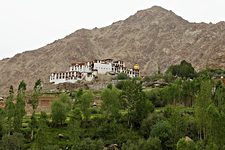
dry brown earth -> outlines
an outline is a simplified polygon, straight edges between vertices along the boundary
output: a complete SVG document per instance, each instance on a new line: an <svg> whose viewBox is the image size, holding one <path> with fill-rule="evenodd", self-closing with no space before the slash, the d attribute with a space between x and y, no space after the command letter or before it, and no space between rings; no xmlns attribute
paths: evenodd
<svg viewBox="0 0 225 150"><path fill-rule="evenodd" d="M215 24L197 23L191 23L183 19L172 12L157 6L150 8L150 9L139 11L134 15L125 20L116 22L109 26L100 29L96 28L92 30L82 29L77 31L62 39L56 41L39 49L18 54L11 58L0 61L0 95L5 95L10 84L17 86L20 81L24 79L28 85L28 90L32 87L35 81L40 78L46 83L48 82L48 77L51 72L64 70L68 67L70 63L98 59L111 58L124 60L129 66L135 63L140 63L142 73L149 74L156 72L158 65L163 72L169 65L178 63L184 59L192 63L198 70L206 67L225 68L225 22L220 22Z"/></svg>

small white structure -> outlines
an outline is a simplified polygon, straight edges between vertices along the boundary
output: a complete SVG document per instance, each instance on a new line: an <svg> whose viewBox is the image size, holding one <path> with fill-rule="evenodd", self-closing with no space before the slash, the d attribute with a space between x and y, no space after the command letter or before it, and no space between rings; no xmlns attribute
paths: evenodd
<svg viewBox="0 0 225 150"><path fill-rule="evenodd" d="M88 81L92 81L98 74L102 74L111 73L115 74L122 73L126 73L129 77L133 78L134 77L138 77L140 76L139 67L136 63L136 66L135 64L133 69L127 69L124 62L119 60L120 61L113 61L113 59L107 59L103 60L95 60L90 62L80 63L76 63L72 64L69 68L69 71L63 72L52 73L50 77L50 83L58 84L61 83L74 83L80 80Z"/></svg>

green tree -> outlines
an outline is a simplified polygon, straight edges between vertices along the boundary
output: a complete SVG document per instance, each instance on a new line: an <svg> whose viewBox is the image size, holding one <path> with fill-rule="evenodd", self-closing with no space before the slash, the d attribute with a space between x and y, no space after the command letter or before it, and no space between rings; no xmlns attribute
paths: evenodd
<svg viewBox="0 0 225 150"><path fill-rule="evenodd" d="M70 133L72 134L70 134L72 141L78 141L80 140L81 130L80 128L81 124L82 116L80 111L81 110L77 108L73 110L72 110L69 123L69 128L71 132Z"/></svg>
<svg viewBox="0 0 225 150"><path fill-rule="evenodd" d="M177 147L176 145L177 148L175 149L180 150L197 150L196 146L194 142L194 141L189 138L181 138L177 143Z"/></svg>
<svg viewBox="0 0 225 150"><path fill-rule="evenodd" d="M33 113L35 113L36 108L37 110L38 105L38 101L41 94L42 87L42 83L40 79L36 81L35 84L34 89L33 87L33 92L31 100L31 104L33 109Z"/></svg>
<svg viewBox="0 0 225 150"><path fill-rule="evenodd" d="M101 106L102 109L108 117L111 117L115 119L119 116L120 104L120 100L119 102L120 97L120 93L116 88L112 88L112 89L107 88L102 92L101 97L101 98L103 102Z"/></svg>
<svg viewBox="0 0 225 150"><path fill-rule="evenodd" d="M31 140L33 140L34 136L34 131L36 127L37 129L37 119L33 111L31 118L31 123L30 121L29 126L31 130Z"/></svg>
<svg viewBox="0 0 225 150"><path fill-rule="evenodd" d="M161 94L163 95L161 95L163 100L166 101L167 104L171 104L175 105L179 102L180 102L181 97L181 93L182 81L180 80L176 80L175 82L162 89Z"/></svg>
<svg viewBox="0 0 225 150"><path fill-rule="evenodd" d="M193 104L193 102L197 94L198 90L197 80L193 79L195 80L184 80L182 83L182 89L181 96L182 102L183 102L185 106L192 106Z"/></svg>
<svg viewBox="0 0 225 150"><path fill-rule="evenodd" d="M51 107L52 113L52 121L54 125L59 125L57 124L63 125L64 122L66 118L67 112L68 112L65 105L64 106L63 102L56 100L58 101L54 101Z"/></svg>
<svg viewBox="0 0 225 150"><path fill-rule="evenodd" d="M164 88L153 88L153 89L146 91L145 92L147 99L151 101L154 105L156 107L164 107L166 104L167 103L163 96L164 92Z"/></svg>
<svg viewBox="0 0 225 150"><path fill-rule="evenodd" d="M62 126L64 123L66 119L67 115L71 108L71 100L69 96L65 94L61 94L63 95L60 95L59 99L53 102L51 107L52 115L52 120L53 124L57 126L58 125L60 124Z"/></svg>
<svg viewBox="0 0 225 150"><path fill-rule="evenodd" d="M81 96L80 101L80 109L83 115L84 119L85 120L87 121L90 117L90 111L91 101L92 103L94 96L93 98L93 94L89 91L87 91Z"/></svg>
<svg viewBox="0 0 225 150"><path fill-rule="evenodd" d="M212 100L211 101L212 93L212 88L211 81L209 80L204 80L203 82L202 80L200 91L197 97L195 105L195 115L196 119L199 129L199 139L206 139L207 135L208 119L209 119L207 114L206 111L209 105L211 104Z"/></svg>
<svg viewBox="0 0 225 150"><path fill-rule="evenodd" d="M225 128L225 111L224 111L225 109L221 111L212 103L212 105L211 103L207 109L208 119L209 126L207 127L209 128L208 139L209 143L214 145L222 149L224 149L225 147L225 134L224 136Z"/></svg>
<svg viewBox="0 0 225 150"><path fill-rule="evenodd" d="M161 150L162 149L161 144L161 142L159 138L149 138L143 146L143 147L139 149L148 150Z"/></svg>
<svg viewBox="0 0 225 150"><path fill-rule="evenodd" d="M27 86L24 80L22 80L19 85L18 88L18 92L25 93L26 89L26 85Z"/></svg>
<svg viewBox="0 0 225 150"><path fill-rule="evenodd" d="M23 117L26 113L25 108L25 99L26 83L23 81L21 81L19 85L17 95L15 107L14 122L14 130L17 132L19 132L22 126L22 121Z"/></svg>
<svg viewBox="0 0 225 150"><path fill-rule="evenodd" d="M83 89L78 89L80 90L74 90L70 92L70 96L73 100L74 104L78 103L80 100L81 95L82 96L84 92Z"/></svg>
<svg viewBox="0 0 225 150"><path fill-rule="evenodd" d="M166 117L168 118L168 120L171 125L173 130L174 136L173 141L174 139L173 143L177 143L177 142L180 138L185 136L187 128L188 128L188 125L185 119L186 119L183 113L182 113L174 107L167 107L167 109L169 109L170 113L169 111L170 115Z"/></svg>
<svg viewBox="0 0 225 150"><path fill-rule="evenodd" d="M31 119L30 128L31 126L31 140L33 140L34 132L35 127L36 129L36 121L35 112L38 106L39 100L39 98L41 94L42 84L40 79L36 81L35 84L34 88L33 89L33 93L31 99L31 103L33 111Z"/></svg>
<svg viewBox="0 0 225 150"><path fill-rule="evenodd" d="M6 104L5 108L7 119L8 128L7 131L9 135L10 133L13 129L13 120L15 112L15 107L13 102L14 98L14 93L13 86L10 86L9 93L9 95L6 100Z"/></svg>
<svg viewBox="0 0 225 150"><path fill-rule="evenodd" d="M134 127L139 128L143 119L146 118L149 112L153 112L154 108L154 107L150 101L147 101L146 95L145 94L142 90L142 83L136 80L127 80L129 81L124 81L124 85L122 89L122 96L126 103L126 107L128 111L128 125L131 129L132 128Z"/></svg>
<svg viewBox="0 0 225 150"><path fill-rule="evenodd" d="M35 150L42 149L46 149L44 148L48 145L46 133L48 127L47 124L47 114L43 112L41 112L41 114L38 124L38 128L36 136L35 134L35 139L34 144L32 148Z"/></svg>
<svg viewBox="0 0 225 150"><path fill-rule="evenodd" d="M3 109L0 108L0 140L5 133L5 119L6 115Z"/></svg>
<svg viewBox="0 0 225 150"><path fill-rule="evenodd" d="M140 130L141 135L145 138L148 139L152 130L153 126L157 123L162 120L166 120L165 119L162 114L161 114L154 112L155 113L150 113L147 118L145 118L142 122Z"/></svg>
<svg viewBox="0 0 225 150"><path fill-rule="evenodd" d="M174 138L173 129L171 125L168 121L161 121L157 123L153 126L151 133L151 137L158 137L160 140L162 144L162 149L170 149L174 147L173 145L174 143L173 144L174 139L172 138Z"/></svg>
<svg viewBox="0 0 225 150"><path fill-rule="evenodd" d="M221 84L221 86L217 87L215 94L214 101L213 99L214 104L217 109L213 109L212 108L213 112L210 112L211 109L209 108L208 107L208 111L210 115L210 120L211 124L210 126L212 129L211 128L212 136L210 137L214 138L215 143L220 147L221 147L225 148L225 135L223 134L221 134L225 132L225 98L225 86ZM217 113L219 117L215 117L216 115Z"/></svg>
<svg viewBox="0 0 225 150"><path fill-rule="evenodd" d="M172 73L173 76L176 76L184 78L194 78L196 76L196 72L195 70L190 63L189 63L184 60L178 65L174 65L170 66L166 72L166 74Z"/></svg>

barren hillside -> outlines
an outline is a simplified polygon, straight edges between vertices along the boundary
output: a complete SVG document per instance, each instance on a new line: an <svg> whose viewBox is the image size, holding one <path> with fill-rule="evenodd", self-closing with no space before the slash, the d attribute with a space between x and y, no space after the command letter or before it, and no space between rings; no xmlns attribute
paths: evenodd
<svg viewBox="0 0 225 150"><path fill-rule="evenodd" d="M135 63L140 63L142 73L149 74L156 72L158 65L163 72L169 65L177 63L184 59L191 62L197 69L204 68L206 65L210 67L225 67L225 22L220 22L216 24L196 23L190 23L175 14L171 11L166 10L157 6L155 6L149 9L140 11L125 20L116 22L109 26L100 29L96 28L92 30L82 29L77 31L62 39L56 41L39 49L18 54L11 58L0 61L0 95L5 95L10 85L17 86L20 81L24 79L27 83L30 90L36 80L40 78L47 84L50 72L65 70L64 68L69 66L70 63L90 60L107 58L122 59L130 66Z"/></svg>

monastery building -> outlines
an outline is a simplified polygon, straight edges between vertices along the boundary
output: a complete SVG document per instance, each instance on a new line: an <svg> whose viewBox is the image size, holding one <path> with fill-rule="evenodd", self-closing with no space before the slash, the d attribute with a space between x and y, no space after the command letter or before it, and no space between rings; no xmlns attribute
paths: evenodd
<svg viewBox="0 0 225 150"><path fill-rule="evenodd" d="M138 77L140 76L139 65L137 64L136 63L132 69L130 69L126 68L124 62L119 60L117 61L112 60L114 59L105 59L103 60L96 60L88 62L82 63L74 63L70 66L68 71L52 73L50 77L50 83L58 84L61 83L74 83L80 80L88 81L92 81L98 74L107 74L107 73L111 74L126 73L130 78Z"/></svg>

